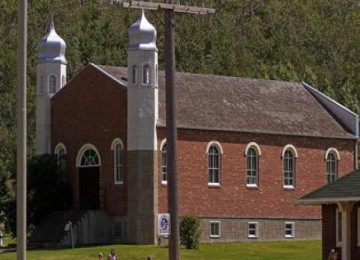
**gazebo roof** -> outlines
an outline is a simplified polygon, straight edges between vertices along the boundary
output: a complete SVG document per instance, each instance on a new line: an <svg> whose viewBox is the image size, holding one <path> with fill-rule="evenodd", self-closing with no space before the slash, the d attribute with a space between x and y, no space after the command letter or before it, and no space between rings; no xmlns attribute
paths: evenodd
<svg viewBox="0 0 360 260"><path fill-rule="evenodd" d="M360 170L358 169L340 178L339 179L324 186L302 197L294 202L297 204L311 204L315 205L324 204L332 204L340 202L349 201L360 201Z"/></svg>

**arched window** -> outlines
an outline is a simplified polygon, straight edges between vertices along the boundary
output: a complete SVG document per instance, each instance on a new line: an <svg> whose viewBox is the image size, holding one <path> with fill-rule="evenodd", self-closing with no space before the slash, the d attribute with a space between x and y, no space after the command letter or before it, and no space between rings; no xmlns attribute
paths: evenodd
<svg viewBox="0 0 360 260"><path fill-rule="evenodd" d="M117 138L112 142L111 149L113 151L114 169L114 183L117 184L122 184L124 180L124 176L123 159L123 155L124 147L123 143L120 138Z"/></svg>
<svg viewBox="0 0 360 260"><path fill-rule="evenodd" d="M255 148L254 147L250 147L247 151L246 158L247 156L247 160L246 179L246 185L251 187L251 186L255 187L258 186L258 154Z"/></svg>
<svg viewBox="0 0 360 260"><path fill-rule="evenodd" d="M167 182L167 145L165 142L162 146L161 153L162 154L161 159L161 180L162 184L166 184Z"/></svg>
<svg viewBox="0 0 360 260"><path fill-rule="evenodd" d="M38 83L38 92L37 90L38 95L43 95L44 89L44 77L42 76L41 75Z"/></svg>
<svg viewBox="0 0 360 260"><path fill-rule="evenodd" d="M123 183L123 169L122 156L122 152L123 150L121 145L119 144L118 143L115 147L114 152L114 178L115 184L122 183Z"/></svg>
<svg viewBox="0 0 360 260"><path fill-rule="evenodd" d="M337 160L338 162L337 154L333 151L331 151L327 153L326 162L326 173L327 181L328 183L332 182L336 180L338 175L338 165Z"/></svg>
<svg viewBox="0 0 360 260"><path fill-rule="evenodd" d="M85 150L82 157L81 156L80 167L95 167L100 165L99 159L98 155L96 151L90 148L86 150Z"/></svg>
<svg viewBox="0 0 360 260"><path fill-rule="evenodd" d="M283 186L286 188L294 188L295 186L295 158L292 150L291 149L287 149L284 154L283 159Z"/></svg>
<svg viewBox="0 0 360 260"><path fill-rule="evenodd" d="M49 94L55 94L56 88L56 77L53 75L52 74L49 78Z"/></svg>
<svg viewBox="0 0 360 260"><path fill-rule="evenodd" d="M150 66L147 64L143 66L143 84L147 84L146 85L150 84L151 77L150 76Z"/></svg>
<svg viewBox="0 0 360 260"><path fill-rule="evenodd" d="M132 68L132 83L135 84L136 83L137 73L137 67L135 64Z"/></svg>
<svg viewBox="0 0 360 260"><path fill-rule="evenodd" d="M76 161L76 167L96 167L101 166L101 158L99 153L97 149L94 145L87 143L82 146L79 150L77 154Z"/></svg>
<svg viewBox="0 0 360 260"><path fill-rule="evenodd" d="M220 163L221 165L220 151L218 146L214 144L213 144L209 147L208 152L208 184L211 185L219 185L220 183Z"/></svg>
<svg viewBox="0 0 360 260"><path fill-rule="evenodd" d="M65 181L66 179L66 150L65 146L61 143L60 143L55 147L55 151L54 152L56 156L57 160L58 172L62 181Z"/></svg>

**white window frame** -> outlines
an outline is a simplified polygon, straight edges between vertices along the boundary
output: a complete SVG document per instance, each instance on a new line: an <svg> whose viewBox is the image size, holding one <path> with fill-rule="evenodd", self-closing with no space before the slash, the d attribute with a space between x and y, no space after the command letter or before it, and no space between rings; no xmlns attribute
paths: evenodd
<svg viewBox="0 0 360 260"><path fill-rule="evenodd" d="M285 150L283 154L283 187L286 189L294 189L296 184L296 156L293 150L288 148L288 149ZM290 159L285 155L289 152L291 154L291 158ZM286 181L290 181L288 180L292 180L292 184L286 184ZM290 166L290 160L292 164L292 168L290 169L289 170ZM290 172L292 175L292 177L289 177ZM288 165L287 166L287 167L284 166Z"/></svg>
<svg viewBox="0 0 360 260"><path fill-rule="evenodd" d="M247 149L246 156L246 186L249 187L258 187L259 183L259 154L257 149L255 148L257 147L249 147L249 149ZM255 155L250 154L249 155L250 151L254 151ZM253 184L252 180L255 180ZM253 161L254 159L255 161L255 162Z"/></svg>
<svg viewBox="0 0 360 260"><path fill-rule="evenodd" d="M336 213L335 221L336 219L336 234L335 232L336 240L336 247L341 247L342 245L342 234L343 236L342 227L342 212L338 209L340 208L336 208L335 215Z"/></svg>
<svg viewBox="0 0 360 260"><path fill-rule="evenodd" d="M124 152L124 145L121 139L119 138L115 138L112 143L111 145L111 149L113 152L113 166L114 180L114 184L123 184L124 182L124 168L123 164Z"/></svg>
<svg viewBox="0 0 360 260"><path fill-rule="evenodd" d="M330 183L338 179L338 158L336 153L332 151L331 151L327 153L326 162L326 175L327 183ZM331 156L332 158L329 157Z"/></svg>
<svg viewBox="0 0 360 260"><path fill-rule="evenodd" d="M295 222L285 222L284 228L284 232L285 238L294 238L295 236ZM291 234L287 234L287 231L290 230ZM290 229L286 227L288 226L286 225L290 225Z"/></svg>
<svg viewBox="0 0 360 260"><path fill-rule="evenodd" d="M50 95L54 95L56 93L57 79L55 75L50 75L48 81L48 94Z"/></svg>
<svg viewBox="0 0 360 260"><path fill-rule="evenodd" d="M259 223L257 222L248 222L248 238L258 238L259 236ZM249 232L253 230L255 233L256 234L252 234ZM249 227L252 225L256 225L255 226L254 228Z"/></svg>
<svg viewBox="0 0 360 260"><path fill-rule="evenodd" d="M80 168L91 167L100 167L101 165L101 159L100 154L97 148L93 145L89 143L86 144L84 144L79 150L76 159L76 166L77 168L82 167ZM82 160L84 155L87 150L92 150L96 153L96 157L97 163L93 164L85 164L87 165L82 164Z"/></svg>
<svg viewBox="0 0 360 260"><path fill-rule="evenodd" d="M168 163L167 156L167 146L166 142L164 142L161 147L161 182L163 185L167 185L167 167Z"/></svg>
<svg viewBox="0 0 360 260"><path fill-rule="evenodd" d="M207 155L207 170L208 186L215 187L219 187L221 182L221 166L223 150L219 142L215 141L212 141L208 143L206 151ZM213 161L213 154L210 154L211 151L210 151L213 147L217 149L218 154L216 155L218 156L217 167L214 167L217 165L214 165L215 161ZM214 181L216 174L217 176L218 182Z"/></svg>
<svg viewBox="0 0 360 260"><path fill-rule="evenodd" d="M210 221L209 225L210 233L209 231L210 235L210 238L220 238L221 236L221 222L219 221ZM216 228L214 229L213 230L213 225ZM219 232L216 232L217 230ZM215 232L213 232L214 230Z"/></svg>
<svg viewBox="0 0 360 260"><path fill-rule="evenodd" d="M114 148L113 152L114 160L114 184L123 184L123 150L124 150L121 144L119 143L117 143Z"/></svg>

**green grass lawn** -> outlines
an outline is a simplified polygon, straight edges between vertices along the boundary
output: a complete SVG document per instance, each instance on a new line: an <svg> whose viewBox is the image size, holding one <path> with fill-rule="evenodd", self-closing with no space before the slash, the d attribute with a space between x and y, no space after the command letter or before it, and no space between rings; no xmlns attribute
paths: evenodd
<svg viewBox="0 0 360 260"><path fill-rule="evenodd" d="M188 250L181 247L180 255L182 260L255 260L259 259L264 260L277 260L281 259L302 260L316 260L321 259L321 241L293 241L291 242L253 243L213 244L201 244L199 250ZM101 252L106 256L111 248L115 248L119 256L120 260L146 260L147 256L152 256L153 260L164 260L168 259L168 248L164 247L152 246L118 245L106 246L85 247L72 249L50 250L32 250L27 252L27 259L46 260L54 259L58 260L81 259L97 259L98 253ZM1 253L0 260L11 260L16 259L16 253Z"/></svg>

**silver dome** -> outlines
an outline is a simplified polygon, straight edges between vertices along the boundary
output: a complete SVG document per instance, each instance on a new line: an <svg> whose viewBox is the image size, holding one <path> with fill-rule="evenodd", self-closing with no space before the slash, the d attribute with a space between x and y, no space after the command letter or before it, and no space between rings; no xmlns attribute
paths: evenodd
<svg viewBox="0 0 360 260"><path fill-rule="evenodd" d="M38 44L39 53L37 59L38 62L60 62L64 64L68 63L67 62L65 57L66 45L65 41L56 33L53 19L51 19L49 33L40 40Z"/></svg>
<svg viewBox="0 0 360 260"><path fill-rule="evenodd" d="M138 49L145 50L157 50L156 44L156 40L157 34L155 27L149 23L149 22L146 18L143 9L142 12L140 16L136 22L131 25L131 26L128 30L130 42L128 50Z"/></svg>

